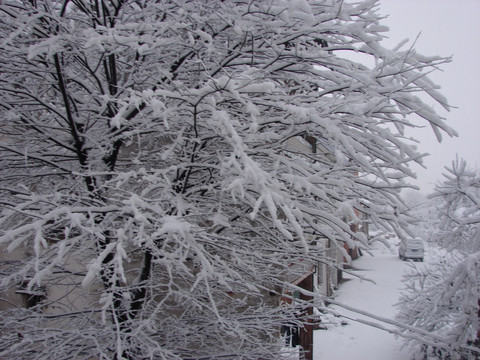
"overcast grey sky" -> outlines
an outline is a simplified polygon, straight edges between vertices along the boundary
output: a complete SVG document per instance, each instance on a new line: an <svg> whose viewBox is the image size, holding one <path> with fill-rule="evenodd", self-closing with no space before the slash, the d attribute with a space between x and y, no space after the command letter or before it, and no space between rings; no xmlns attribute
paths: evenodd
<svg viewBox="0 0 480 360"><path fill-rule="evenodd" d="M429 127L410 134L420 140L419 151L432 154L423 161L428 169L416 168L418 180L413 182L425 192L433 190L435 183L441 180L444 167L450 165L457 154L465 159L471 168L480 168L480 116L478 112L480 105L480 0L379 0L379 13L388 16L382 23L390 28L384 44L391 48L407 37L412 42L421 33L414 47L420 54L431 55L453 56L453 61L443 66L443 72L437 71L429 77L441 86L441 92L445 95L452 106L457 107L448 112L444 111L438 104L433 107L443 116L447 118L447 123L459 133L458 139L445 137L440 145Z"/></svg>

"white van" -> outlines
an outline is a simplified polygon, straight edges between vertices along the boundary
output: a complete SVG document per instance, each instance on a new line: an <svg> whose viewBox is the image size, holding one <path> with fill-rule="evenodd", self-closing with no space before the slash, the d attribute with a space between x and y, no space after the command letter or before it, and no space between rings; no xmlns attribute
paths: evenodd
<svg viewBox="0 0 480 360"><path fill-rule="evenodd" d="M419 238L413 238L406 240L402 240L399 246L399 256L401 260L406 260L411 259L415 261L423 261L424 257L424 245L423 241Z"/></svg>

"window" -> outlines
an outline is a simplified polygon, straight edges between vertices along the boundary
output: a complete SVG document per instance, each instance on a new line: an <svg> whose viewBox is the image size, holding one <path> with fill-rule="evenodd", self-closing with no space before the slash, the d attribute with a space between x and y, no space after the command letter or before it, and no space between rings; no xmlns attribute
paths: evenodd
<svg viewBox="0 0 480 360"><path fill-rule="evenodd" d="M45 299L46 295L46 290L44 287L35 285L28 289L29 280L25 280L20 284L19 289L14 293L21 295L24 302L24 306L27 308L35 308L40 309L40 303Z"/></svg>

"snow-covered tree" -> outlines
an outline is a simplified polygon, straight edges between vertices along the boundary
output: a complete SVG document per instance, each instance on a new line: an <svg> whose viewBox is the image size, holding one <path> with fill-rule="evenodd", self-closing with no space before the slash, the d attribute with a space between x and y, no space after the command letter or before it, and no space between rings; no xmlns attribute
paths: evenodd
<svg viewBox="0 0 480 360"><path fill-rule="evenodd" d="M406 332L407 337L416 351L417 359L431 358L446 359L478 359L480 355L480 328L479 324L480 310L479 306L480 289L480 176L478 172L468 170L465 162L457 160L445 175L446 180L437 187L431 197L440 202L438 214L440 220L438 229L433 229L432 237L439 248L432 256L432 262L421 268L413 268L405 278L409 290L401 297L399 319L408 324L427 331L432 337L412 336L412 332Z"/></svg>
<svg viewBox="0 0 480 360"><path fill-rule="evenodd" d="M431 243L435 248L437 245L437 235L431 230L439 228L440 220L438 216L438 208L441 202L439 198L430 198L418 191L406 192L404 199L407 206L409 207L411 216L415 219L411 224L411 231L418 237L422 239L428 247Z"/></svg>
<svg viewBox="0 0 480 360"><path fill-rule="evenodd" d="M0 242L2 247L1 292L10 294L21 285L31 301L26 308L2 303L0 357L20 359L278 359L282 344L277 334L284 323L303 321L298 312L314 302L280 306L280 296L300 290L289 283L289 276L310 261L330 262L318 240L323 237L343 250L343 243L363 246L365 237L350 230L360 210L378 226L401 234L408 228L399 194L405 178L413 175L408 163L420 162L422 156L404 140L404 128L429 123L440 140L442 131L454 135L437 114L416 95L422 91L448 109L448 105L426 75L446 59L420 56L412 48L387 50L380 45L383 30L374 1L348 3L342 0L300 1L181 0L175 1L104 0L5 0L0 3L0 197L1 201ZM291 139L304 139L311 149L307 152L289 147Z"/></svg>

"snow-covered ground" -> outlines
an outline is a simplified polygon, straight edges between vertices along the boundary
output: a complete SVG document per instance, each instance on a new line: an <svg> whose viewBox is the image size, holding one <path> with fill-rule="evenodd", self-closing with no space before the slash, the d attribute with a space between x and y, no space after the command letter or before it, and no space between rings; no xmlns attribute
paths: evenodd
<svg viewBox="0 0 480 360"><path fill-rule="evenodd" d="M360 323L350 319L363 319L392 329L392 325L382 324L377 320L357 314L334 305L329 306L343 317L328 317L327 322L328 330L315 330L314 335L314 360L408 360L409 356L407 349L402 348L402 340L397 338L392 334L380 329ZM396 311L393 305L397 302L400 292L403 287L401 280L403 272L409 265L398 258L396 245L389 249L380 243L372 252L374 256L366 254L353 262L353 272L374 281L374 283L345 274L344 278L348 280L341 284L335 300L343 304L386 318L393 319Z"/></svg>

